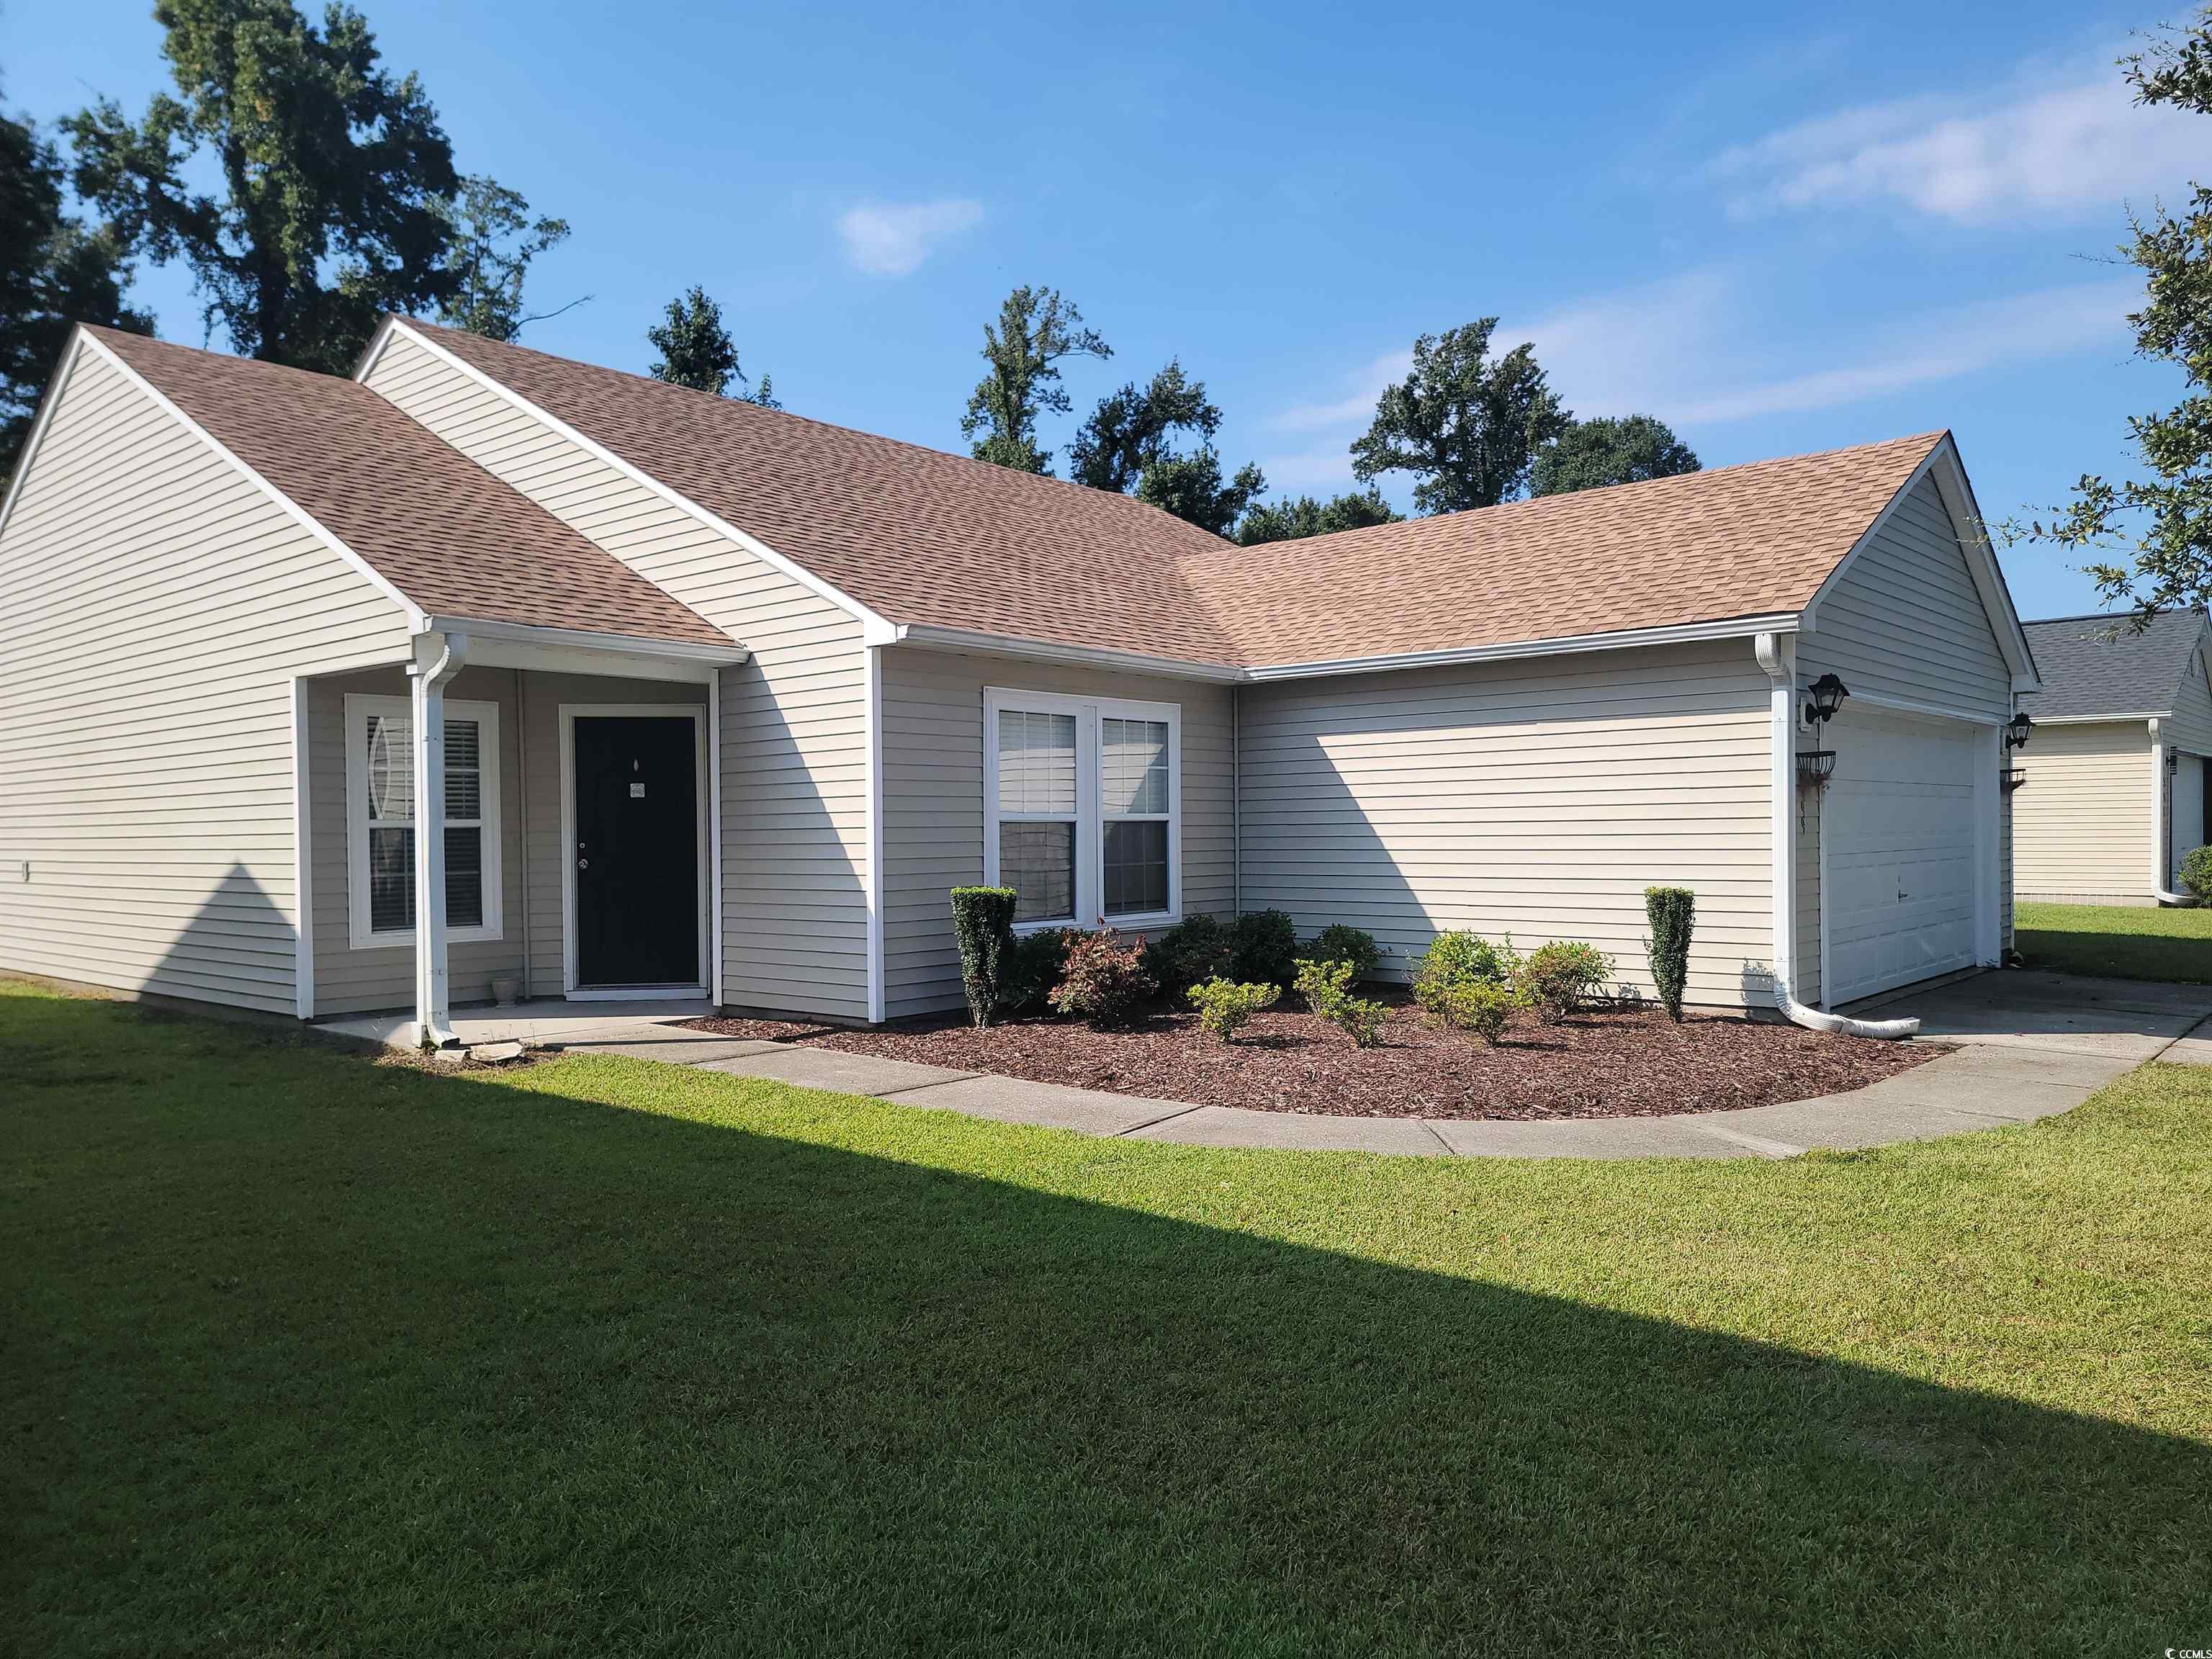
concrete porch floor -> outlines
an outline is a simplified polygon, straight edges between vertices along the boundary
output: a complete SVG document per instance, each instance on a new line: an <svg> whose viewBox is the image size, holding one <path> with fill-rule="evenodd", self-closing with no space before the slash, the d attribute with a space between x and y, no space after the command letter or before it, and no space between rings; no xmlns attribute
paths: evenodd
<svg viewBox="0 0 2212 1659"><path fill-rule="evenodd" d="M684 1031L677 1022L711 1014L712 1004L704 999L678 1000L576 1001L543 998L504 1007L489 1006L453 1010L453 1028L464 1046L513 1040L539 1047L617 1042L678 1042L710 1034ZM401 1011L318 1022L318 1030L404 1047L414 1023L412 1013Z"/></svg>

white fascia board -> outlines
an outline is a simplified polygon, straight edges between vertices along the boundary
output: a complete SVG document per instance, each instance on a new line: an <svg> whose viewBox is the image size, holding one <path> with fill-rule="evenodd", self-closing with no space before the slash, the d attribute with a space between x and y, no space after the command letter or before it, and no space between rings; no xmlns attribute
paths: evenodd
<svg viewBox="0 0 2212 1659"><path fill-rule="evenodd" d="M1236 683L1249 677L1248 670L1228 665L1209 664L1101 647L1080 646L924 624L902 624L891 629L885 642L907 644L923 648L1076 665L1112 671L1217 683Z"/></svg>
<svg viewBox="0 0 2212 1659"><path fill-rule="evenodd" d="M722 646L515 623L438 615L424 617L416 631L458 632L475 639L498 640L576 649L611 651L634 656L661 657L678 661L733 666L750 660L750 650L736 641Z"/></svg>
<svg viewBox="0 0 2212 1659"><path fill-rule="evenodd" d="M732 541L767 565L859 619L866 629L888 633L893 626L870 608L739 528L597 443L494 376L481 370L406 325L404 319L389 316L380 327L353 378L364 383L394 335L403 333L410 341L512 406L526 413L650 493Z"/></svg>
<svg viewBox="0 0 2212 1659"><path fill-rule="evenodd" d="M3 498L0 498L0 532L3 532L15 501L75 365L89 338L82 326L72 329L16 462L15 471Z"/></svg>
<svg viewBox="0 0 2212 1659"><path fill-rule="evenodd" d="M2117 723L2140 723L2172 717L2172 710L2154 710L2068 716L2038 716L2029 710L2035 726L2083 725Z"/></svg>
<svg viewBox="0 0 2212 1659"><path fill-rule="evenodd" d="M111 349L88 332L78 332L83 349L98 354L118 369L168 415L281 508L283 513L402 608L411 629L420 633L429 625L428 615L397 586L281 489L275 486L194 420Z"/></svg>
<svg viewBox="0 0 2212 1659"><path fill-rule="evenodd" d="M1795 634L1800 624L1795 612L1510 642L1481 647L1258 666L1245 672L1244 678L1255 682L1411 669L1755 636L1762 633Z"/></svg>

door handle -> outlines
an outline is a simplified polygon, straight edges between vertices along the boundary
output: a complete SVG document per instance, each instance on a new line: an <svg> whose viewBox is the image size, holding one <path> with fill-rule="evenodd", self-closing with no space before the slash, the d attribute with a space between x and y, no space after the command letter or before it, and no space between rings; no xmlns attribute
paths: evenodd
<svg viewBox="0 0 2212 1659"><path fill-rule="evenodd" d="M580 857L577 860L577 868L580 870L588 869L588 859Z"/></svg>

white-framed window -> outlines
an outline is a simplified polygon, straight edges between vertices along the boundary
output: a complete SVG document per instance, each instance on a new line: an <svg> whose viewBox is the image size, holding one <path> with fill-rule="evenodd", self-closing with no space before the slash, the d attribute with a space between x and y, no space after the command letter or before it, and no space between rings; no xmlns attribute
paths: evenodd
<svg viewBox="0 0 2212 1659"><path fill-rule="evenodd" d="M415 811L410 698L349 694L344 698L350 944L356 949L409 944L415 927ZM496 704L447 700L446 710L446 813L444 838L448 939L456 943L501 938L499 725Z"/></svg>
<svg viewBox="0 0 2212 1659"><path fill-rule="evenodd" d="M1146 927L1180 920L1180 705L1087 698L994 687L985 692L985 880L1017 891L1016 927L1023 929L1056 925Z"/></svg>

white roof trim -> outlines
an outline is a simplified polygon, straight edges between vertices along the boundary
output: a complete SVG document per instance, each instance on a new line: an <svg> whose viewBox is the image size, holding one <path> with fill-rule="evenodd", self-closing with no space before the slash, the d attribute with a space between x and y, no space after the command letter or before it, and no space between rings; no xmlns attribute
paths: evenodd
<svg viewBox="0 0 2212 1659"><path fill-rule="evenodd" d="M2172 710L2138 711L2069 716L2036 716L2029 710L2030 715L2036 727L2063 725L2128 724L2172 718Z"/></svg>
<svg viewBox="0 0 2212 1659"><path fill-rule="evenodd" d="M732 665L750 661L751 652L735 640L725 646L512 622L434 615L426 617L417 631L456 632L474 639L509 640L531 643Z"/></svg>
<svg viewBox="0 0 2212 1659"><path fill-rule="evenodd" d="M1255 682L1478 663L1487 661L1744 637L1768 632L1795 632L1800 625L1796 613L1777 614L1507 642L1480 647L1257 666L1246 672L1245 678Z"/></svg>
<svg viewBox="0 0 2212 1659"><path fill-rule="evenodd" d="M892 629L882 643L903 643L923 648L1002 656L1218 683L1237 683L1249 678L1249 671L1231 665L1210 664L1102 647L1076 645L925 624L902 624Z"/></svg>
<svg viewBox="0 0 2212 1659"><path fill-rule="evenodd" d="M364 384L394 334L404 334L408 339L511 405L524 411L649 492L732 540L766 564L860 620L866 627L888 635L893 625L874 611L759 540L586 436L494 376L482 371L395 317L387 317L380 325L352 378Z"/></svg>
<svg viewBox="0 0 2212 1659"><path fill-rule="evenodd" d="M83 349L94 351L117 368L161 408L273 501L289 517L401 607L412 628L419 631L427 623L426 613L391 581L285 493L275 486L190 416L113 350L81 327L76 333Z"/></svg>

